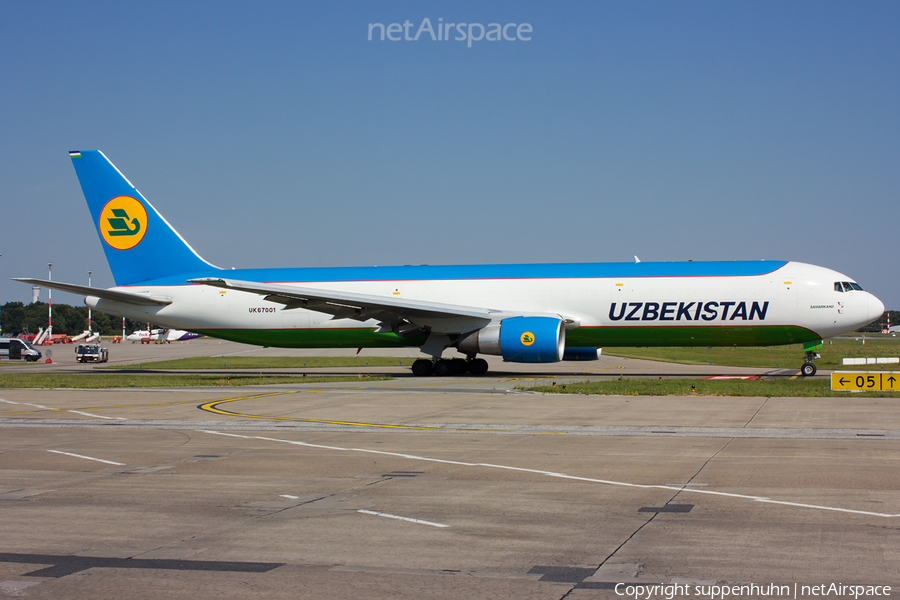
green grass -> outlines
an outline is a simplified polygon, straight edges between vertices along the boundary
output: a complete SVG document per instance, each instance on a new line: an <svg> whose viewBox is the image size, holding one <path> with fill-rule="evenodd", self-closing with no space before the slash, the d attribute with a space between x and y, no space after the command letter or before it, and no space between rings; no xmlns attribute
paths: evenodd
<svg viewBox="0 0 900 600"><path fill-rule="evenodd" d="M569 383L564 390L562 385L527 387L521 386L516 389L545 393L614 395L625 396L682 396L694 393L705 396L797 397L852 397L861 395L848 392L837 392L830 389L831 384L829 379L722 380L625 378L621 380ZM863 396L885 398L900 397L900 392L863 392ZM693 385L696 391L692 392Z"/></svg>
<svg viewBox="0 0 900 600"><path fill-rule="evenodd" d="M667 362L675 362L687 364L708 364L724 366L741 366L767 368L799 368L805 359L802 345L797 345L766 347L710 347L708 354L706 348L686 347L605 348L602 353L607 355ZM822 350L817 351L822 357L815 361L817 368L832 370L836 369L859 368L842 365L842 358L881 357L900 357L900 338L886 337L869 337L870 333L865 339L865 345L860 341L844 339L826 340ZM885 370L900 370L900 365L886 364Z"/></svg>
<svg viewBox="0 0 900 600"><path fill-rule="evenodd" d="M292 368L355 367L410 366L415 359L384 357L249 357L232 356L228 357L199 357L137 363L126 365L97 367L103 369L184 369L259 369Z"/></svg>
<svg viewBox="0 0 900 600"><path fill-rule="evenodd" d="M122 374L92 373L62 374L13 373L0 375L0 389L21 388L63 388L86 389L121 388L182 387L230 387L300 383L330 383L346 381L358 381L364 378L368 381L393 379L389 377L307 376L270 376L236 375L229 376L205 375Z"/></svg>

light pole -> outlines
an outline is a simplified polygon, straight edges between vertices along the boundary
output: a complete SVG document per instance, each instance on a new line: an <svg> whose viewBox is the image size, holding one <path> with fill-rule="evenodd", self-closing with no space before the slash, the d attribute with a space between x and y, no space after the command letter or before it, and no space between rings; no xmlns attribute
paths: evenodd
<svg viewBox="0 0 900 600"><path fill-rule="evenodd" d="M88 331L91 332L91 308L89 305L88 320ZM89 277L89 286L87 287L91 287L91 273L92 273L89 269L88 273Z"/></svg>
<svg viewBox="0 0 900 600"><path fill-rule="evenodd" d="M52 344L52 288L48 287L48 329L47 336ZM52 263L48 263L48 282L52 282Z"/></svg>

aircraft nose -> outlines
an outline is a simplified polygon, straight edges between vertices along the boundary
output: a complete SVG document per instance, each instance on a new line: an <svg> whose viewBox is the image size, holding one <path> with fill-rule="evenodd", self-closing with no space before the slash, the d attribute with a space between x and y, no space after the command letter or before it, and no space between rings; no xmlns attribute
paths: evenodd
<svg viewBox="0 0 900 600"><path fill-rule="evenodd" d="M883 315L885 308L884 304L876 297L872 294L868 294L867 306L868 316L870 320L876 319Z"/></svg>

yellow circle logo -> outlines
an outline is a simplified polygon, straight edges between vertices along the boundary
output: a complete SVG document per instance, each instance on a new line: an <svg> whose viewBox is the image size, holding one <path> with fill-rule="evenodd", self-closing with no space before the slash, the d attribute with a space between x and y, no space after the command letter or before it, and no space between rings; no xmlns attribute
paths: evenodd
<svg viewBox="0 0 900 600"><path fill-rule="evenodd" d="M118 196L107 203L101 212L99 223L99 227L103 240L112 247L121 250L127 250L136 246L143 238L146 232L148 220L146 210L140 202L133 197L125 196Z"/></svg>
<svg viewBox="0 0 900 600"><path fill-rule="evenodd" d="M526 346L530 346L534 343L535 339L534 335L530 332L524 332L520 338L521 343Z"/></svg>

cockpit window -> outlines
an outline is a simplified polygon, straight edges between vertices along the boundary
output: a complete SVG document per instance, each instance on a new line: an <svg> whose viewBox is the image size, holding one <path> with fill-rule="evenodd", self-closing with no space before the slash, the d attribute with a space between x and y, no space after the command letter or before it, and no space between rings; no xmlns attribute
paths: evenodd
<svg viewBox="0 0 900 600"><path fill-rule="evenodd" d="M856 283L852 282L835 282L834 287L835 291L840 292L863 291L863 288Z"/></svg>

